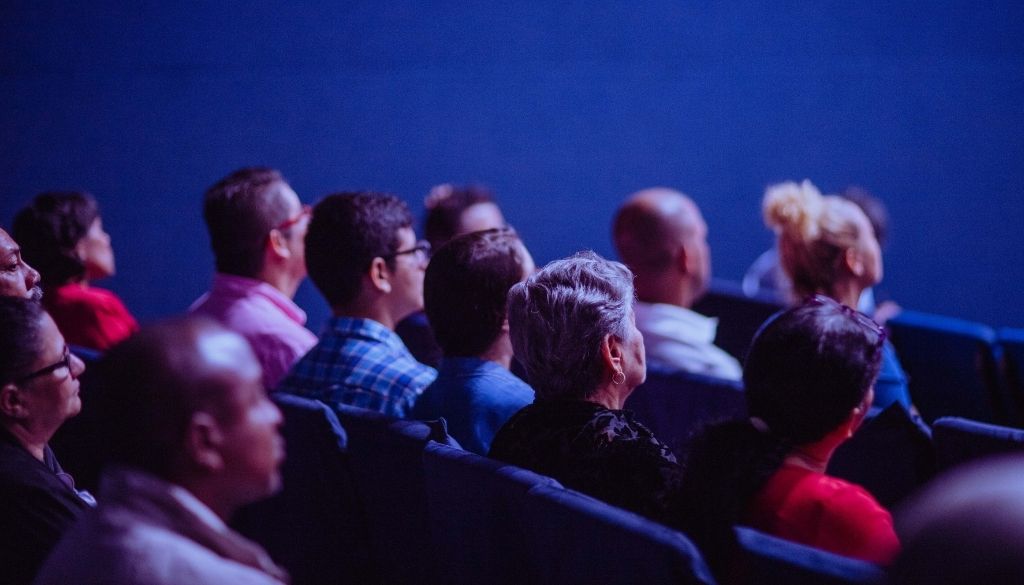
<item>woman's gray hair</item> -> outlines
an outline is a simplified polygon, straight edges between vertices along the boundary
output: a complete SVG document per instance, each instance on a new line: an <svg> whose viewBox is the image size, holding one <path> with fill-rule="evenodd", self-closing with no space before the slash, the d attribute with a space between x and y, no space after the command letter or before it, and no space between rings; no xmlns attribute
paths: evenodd
<svg viewBox="0 0 1024 585"><path fill-rule="evenodd" d="M564 259L553 261L524 281L512 287L508 294L508 314L511 340L516 357L524 367L538 397L542 399L585 399L595 392L602 375L600 352L603 339L610 334L627 341L632 333L631 323L634 298L633 275L625 265L605 259L591 251L584 251Z"/></svg>

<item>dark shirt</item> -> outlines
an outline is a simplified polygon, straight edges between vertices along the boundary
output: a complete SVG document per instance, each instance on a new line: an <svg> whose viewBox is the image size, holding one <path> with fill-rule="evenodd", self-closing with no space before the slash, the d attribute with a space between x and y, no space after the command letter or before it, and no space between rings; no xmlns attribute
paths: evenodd
<svg viewBox="0 0 1024 585"><path fill-rule="evenodd" d="M18 443L16 439L4 430L0 429L0 582L12 584L31 583L43 562L65 531L89 507L74 490L69 476L64 474L51 450L46 448L43 461L38 460Z"/></svg>
<svg viewBox="0 0 1024 585"><path fill-rule="evenodd" d="M555 478L565 486L580 491L614 505L660 521L665 515L668 495L678 486L681 471L674 454L645 427L634 419L631 411L608 409L598 404L584 401L538 401L515 414L499 431L492 443L490 457Z"/></svg>

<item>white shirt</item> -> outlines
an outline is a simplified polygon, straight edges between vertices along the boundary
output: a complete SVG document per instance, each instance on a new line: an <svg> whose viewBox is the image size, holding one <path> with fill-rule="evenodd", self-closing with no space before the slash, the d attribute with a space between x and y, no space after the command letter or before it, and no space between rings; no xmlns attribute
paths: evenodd
<svg viewBox="0 0 1024 585"><path fill-rule="evenodd" d="M699 374L733 380L741 380L742 370L737 360L713 344L717 328L718 319L706 317L683 307L668 304L636 302L635 307L636 325L643 335L648 362Z"/></svg>

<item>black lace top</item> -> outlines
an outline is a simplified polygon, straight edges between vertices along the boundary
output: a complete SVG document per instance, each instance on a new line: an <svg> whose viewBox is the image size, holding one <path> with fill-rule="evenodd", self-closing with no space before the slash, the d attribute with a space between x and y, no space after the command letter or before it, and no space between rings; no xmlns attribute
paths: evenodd
<svg viewBox="0 0 1024 585"><path fill-rule="evenodd" d="M679 485L681 471L674 454L643 425L635 420L631 411L611 410L595 403L580 401L538 401L517 412L499 431L493 442L488 456L556 479L564 485L612 504L660 521L664 516L668 494Z"/></svg>

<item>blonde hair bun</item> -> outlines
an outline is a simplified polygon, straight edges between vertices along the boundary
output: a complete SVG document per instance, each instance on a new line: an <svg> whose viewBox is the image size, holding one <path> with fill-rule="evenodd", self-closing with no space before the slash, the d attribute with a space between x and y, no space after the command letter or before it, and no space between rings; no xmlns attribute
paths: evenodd
<svg viewBox="0 0 1024 585"><path fill-rule="evenodd" d="M816 239L819 234L819 225L824 206L824 199L821 193L808 179L799 184L790 181L769 186L766 190L763 202L763 212L765 224L777 233L807 241Z"/></svg>

